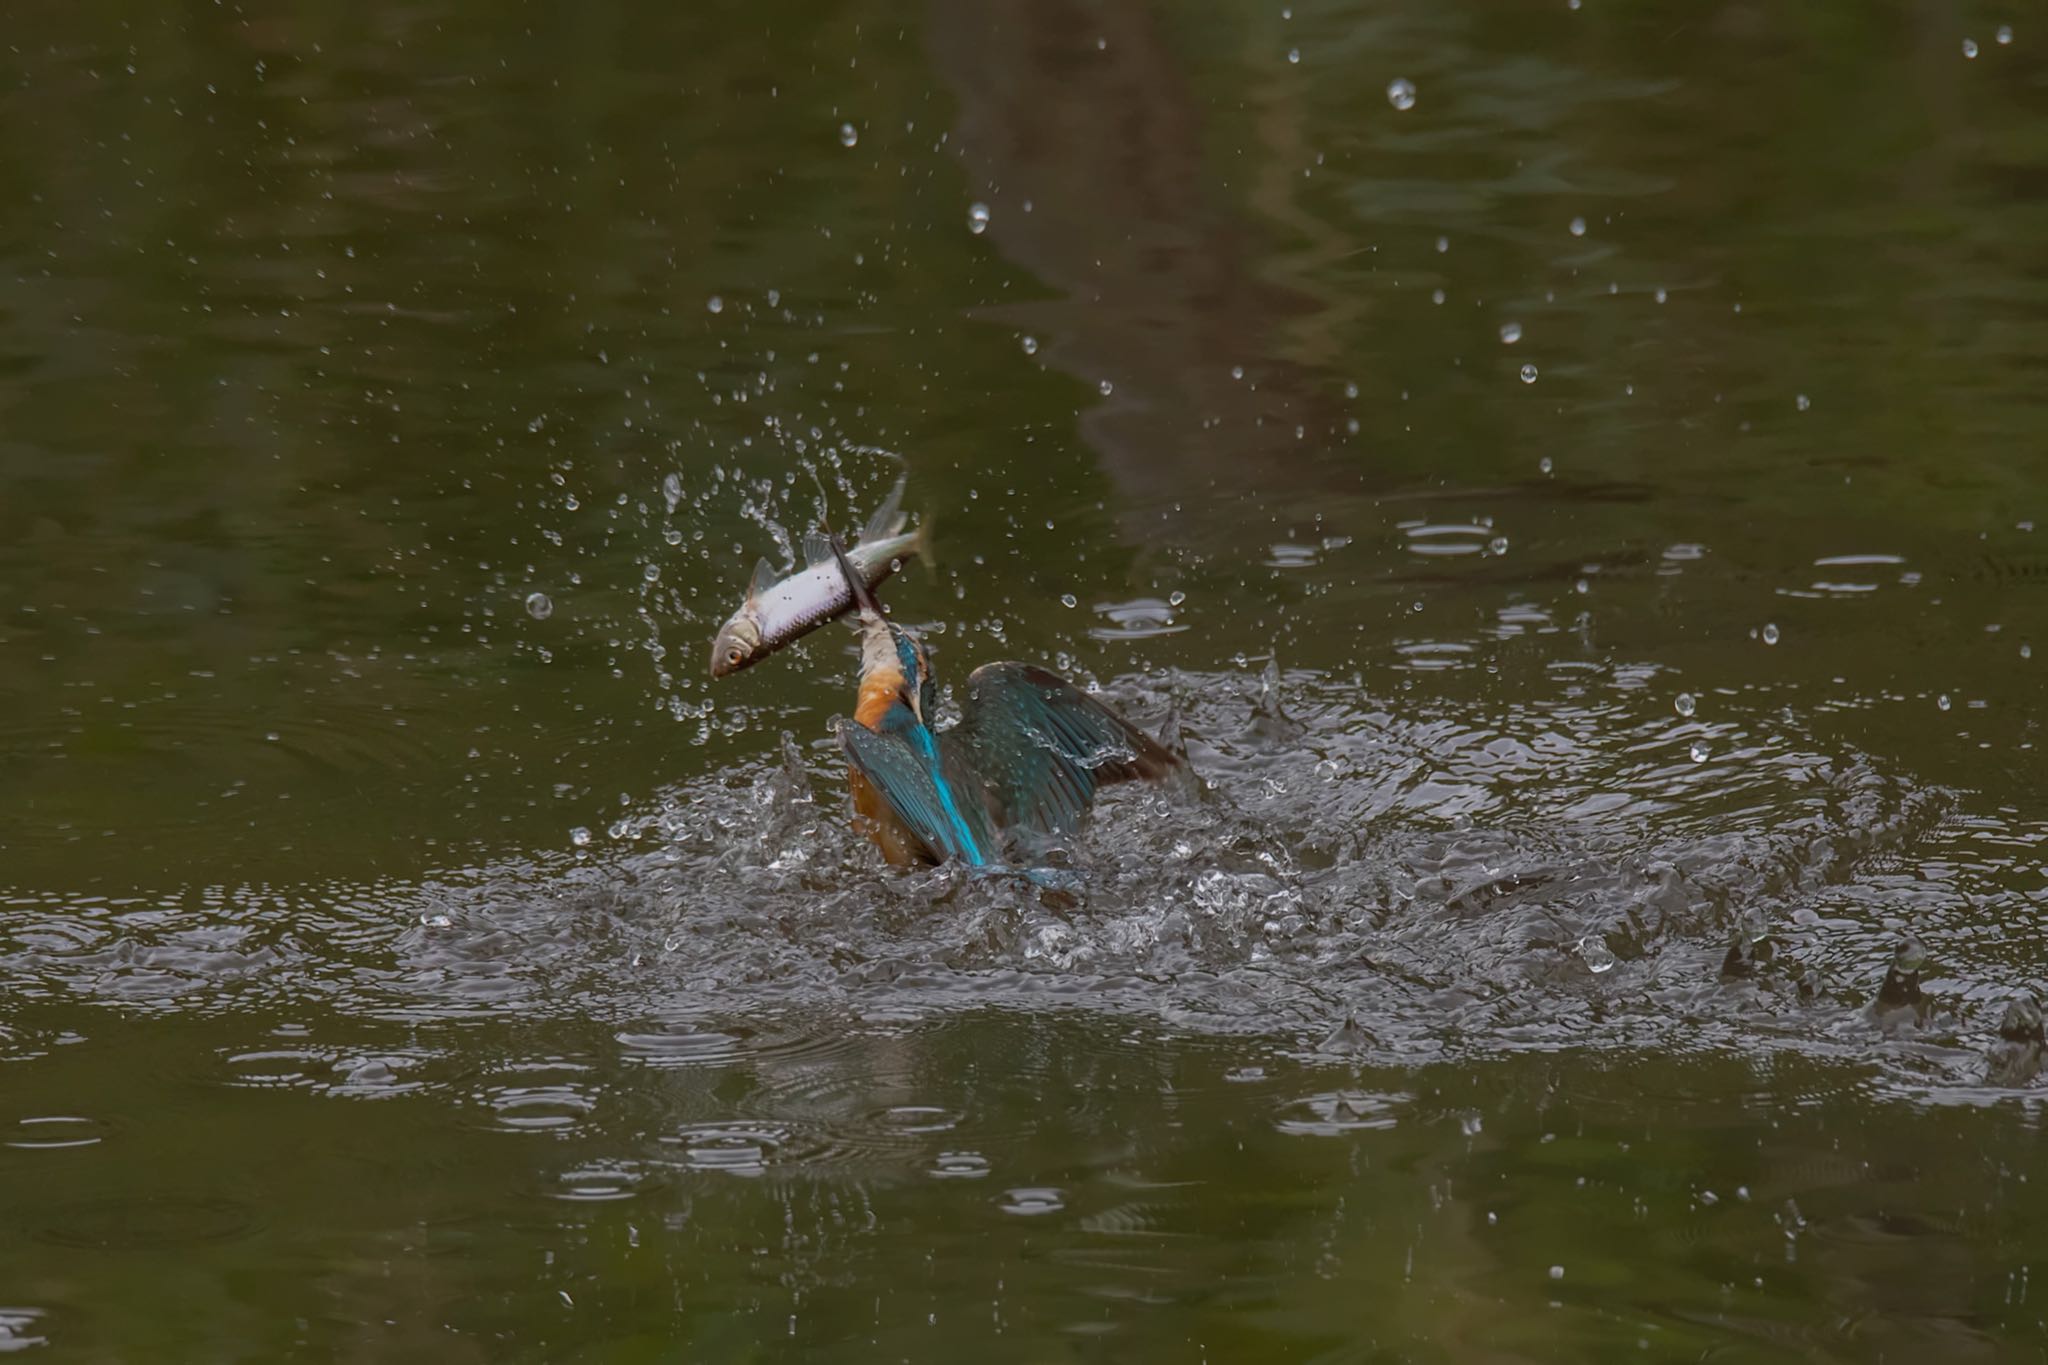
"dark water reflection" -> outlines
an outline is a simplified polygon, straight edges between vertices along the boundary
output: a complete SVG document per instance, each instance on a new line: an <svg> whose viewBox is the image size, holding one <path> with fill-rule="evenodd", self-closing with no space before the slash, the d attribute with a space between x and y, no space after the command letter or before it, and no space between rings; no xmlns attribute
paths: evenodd
<svg viewBox="0 0 2048 1365"><path fill-rule="evenodd" d="M995 5L824 9L73 6L18 16L0 67L9 129L0 312L0 1114L0 1344L69 1359L959 1359L1073 1360L2036 1359L2039 1026L2007 1008L2041 988L2044 443L2046 75L2026 14L1939 6L1575 7ZM755 556L869 502L901 466L939 529L938 568L889 589L951 678L994 656L1046 660L1186 742L1199 784L1116 796L1066 856L1087 875L1077 895L881 868L847 830L826 719L847 707L851 654L832 632L713 690L700 659Z"/></svg>

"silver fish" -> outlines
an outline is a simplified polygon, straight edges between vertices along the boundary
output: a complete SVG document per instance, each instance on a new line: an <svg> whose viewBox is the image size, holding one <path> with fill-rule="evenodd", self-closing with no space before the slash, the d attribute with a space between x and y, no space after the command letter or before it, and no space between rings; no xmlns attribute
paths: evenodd
<svg viewBox="0 0 2048 1365"><path fill-rule="evenodd" d="M820 531L805 536L803 549L807 567L778 582L767 559L757 562L745 601L721 627L712 645L710 673L715 679L744 669L850 610L855 606L852 590L834 557L830 539ZM885 501L868 521L858 542L846 553L871 590L887 579L902 562L925 549L925 526L905 534L906 517L901 506L905 483L900 478Z"/></svg>

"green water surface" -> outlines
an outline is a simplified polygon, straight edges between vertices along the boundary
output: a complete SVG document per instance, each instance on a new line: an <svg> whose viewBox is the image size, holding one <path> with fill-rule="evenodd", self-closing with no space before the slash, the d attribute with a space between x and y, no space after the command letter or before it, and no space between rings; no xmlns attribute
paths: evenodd
<svg viewBox="0 0 2048 1365"><path fill-rule="evenodd" d="M2048 1253L2037 1034L1999 1022L2043 984L2048 825L2048 14L2011 3L1493 0L1188 4L1014 0L926 5L81 3L11 13L0 74L0 1348L60 1361L2025 1361L2048 1353L2030 1267ZM818 516L854 523L901 471L937 551L884 590L951 678L996 657L1052 665L1187 746L1198 790L1119 793L1071 855L1087 886L1072 897L888 868L849 831L829 718L851 709L854 652L838 627L714 686L704 659L758 555L779 566Z"/></svg>

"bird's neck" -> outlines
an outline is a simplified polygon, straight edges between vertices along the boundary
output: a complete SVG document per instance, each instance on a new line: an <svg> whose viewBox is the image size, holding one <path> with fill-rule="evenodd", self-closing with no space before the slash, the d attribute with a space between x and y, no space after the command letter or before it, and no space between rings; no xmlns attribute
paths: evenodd
<svg viewBox="0 0 2048 1365"><path fill-rule="evenodd" d="M854 720L871 731L881 732L895 707L905 706L905 678L900 667L874 669L862 675Z"/></svg>

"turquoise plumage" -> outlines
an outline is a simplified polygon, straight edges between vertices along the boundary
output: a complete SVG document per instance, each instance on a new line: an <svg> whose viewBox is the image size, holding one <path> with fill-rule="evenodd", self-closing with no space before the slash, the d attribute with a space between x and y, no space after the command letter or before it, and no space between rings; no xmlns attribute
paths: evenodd
<svg viewBox="0 0 2048 1365"><path fill-rule="evenodd" d="M936 687L927 652L916 634L887 623L857 574L848 569L862 618L862 675L854 723L840 727L858 821L893 863L961 861L975 867L1001 866L1010 855L1074 830L1103 783L1166 776L1182 761L1107 706L1046 669L1015 662L992 663L976 670L967 680L960 722L941 732L931 725Z"/></svg>

